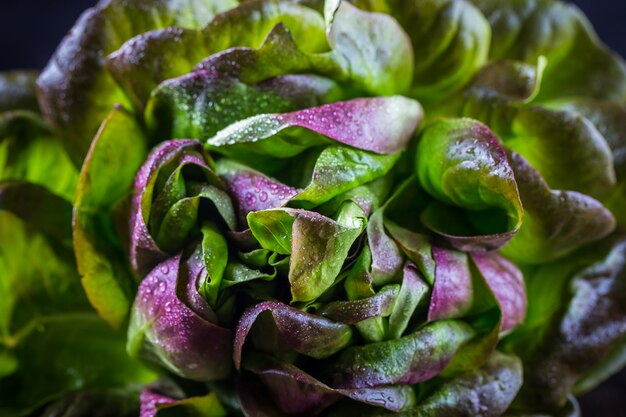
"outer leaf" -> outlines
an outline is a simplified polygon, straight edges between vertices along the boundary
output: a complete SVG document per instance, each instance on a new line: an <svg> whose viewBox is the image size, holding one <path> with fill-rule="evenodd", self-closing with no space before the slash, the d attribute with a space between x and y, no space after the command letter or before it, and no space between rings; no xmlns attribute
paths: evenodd
<svg viewBox="0 0 626 417"><path fill-rule="evenodd" d="M541 337L540 342L533 350L520 345L526 359L527 390L524 397L531 401L539 401L544 404L560 406L564 404L568 395L579 379L599 365L609 352L622 345L626 334L626 315L624 308L623 291L626 267L626 243L623 238L607 241L594 255L596 262L573 274L565 272L564 276L571 279L570 290L571 298L545 330L536 334Z"/></svg>
<svg viewBox="0 0 626 417"><path fill-rule="evenodd" d="M116 388L134 384L149 383L155 376L126 355L123 335L112 331L97 315L87 312L83 313L61 312L36 319L21 335L15 350L20 364L20 370L11 377L0 380L0 413L10 416L24 415L67 391L85 388ZM49 360L49 353L54 351L54 361ZM29 387L22 390L18 387Z"/></svg>
<svg viewBox="0 0 626 417"><path fill-rule="evenodd" d="M508 162L506 154L489 128L471 119L439 119L427 127L422 134L418 147L416 160L418 177L425 190L439 200L465 209L464 215L479 233L463 230L464 224L457 217L456 221L444 212L438 212L433 205L423 213L422 219L428 227L447 238L456 247L462 250L489 250L498 249L511 239L521 225L523 212L513 172Z"/></svg>
<svg viewBox="0 0 626 417"><path fill-rule="evenodd" d="M389 0L392 11L409 34L414 49L415 67L411 95L427 102L438 101L467 82L486 61L491 37L491 32L488 21L469 1L433 0Z"/></svg>
<svg viewBox="0 0 626 417"><path fill-rule="evenodd" d="M626 108L621 104L582 98L578 99L559 100L548 103L549 108L555 107L562 110L577 112L592 122L605 139L612 151L617 183L617 185L606 203L616 217L619 224L626 225L626 176Z"/></svg>
<svg viewBox="0 0 626 417"><path fill-rule="evenodd" d="M73 197L78 177L78 172L72 164L58 139L54 137L49 127L41 117L33 112L20 110L0 113L0 179L25 180L43 186L53 193L70 201Z"/></svg>
<svg viewBox="0 0 626 417"><path fill-rule="evenodd" d="M514 170L525 212L525 220L519 232L503 250L504 254L519 262L528 263L545 263L566 255L587 244L598 240L609 234L615 227L615 221L612 214L601 203L590 197L576 192L551 190L538 172L531 167L519 154L509 153L509 159Z"/></svg>
<svg viewBox="0 0 626 417"><path fill-rule="evenodd" d="M342 0L327 0L325 4L325 13L328 41L333 51L335 58L340 64L344 72L350 76L357 86L376 95L404 94L409 89L413 72L413 53L410 40L395 19L385 14L365 12Z"/></svg>
<svg viewBox="0 0 626 417"><path fill-rule="evenodd" d="M577 95L604 99L621 100L626 96L626 68L622 60L599 41L591 25L580 10L574 5L552 0L516 0L504 4L496 0L472 0L487 16L493 30L493 40L490 53L491 58L503 58L519 60L533 64L539 56L545 56L549 62L544 75L544 83L538 98L540 100Z"/></svg>
<svg viewBox="0 0 626 417"><path fill-rule="evenodd" d="M93 410L98 410L99 415L103 417L130 417L137 414L138 406L135 392L121 392L114 390L100 390L91 389L69 392L59 399L48 405L40 412L36 415L39 417L54 417L62 415L66 417L85 417L93 413Z"/></svg>
<svg viewBox="0 0 626 417"><path fill-rule="evenodd" d="M74 202L73 234L74 250L83 285L90 301L97 311L111 326L118 327L124 321L129 311L132 297L132 278L127 271L127 266L121 251L122 244L117 236L110 234L113 227L111 219L113 212L129 193L133 178L145 155L145 140L142 130L127 112L119 108L114 108L103 124L90 149L82 168Z"/></svg>
<svg viewBox="0 0 626 417"><path fill-rule="evenodd" d="M313 9L288 1L253 0L218 15L205 28L191 29L170 28L144 33L128 41L117 51L108 57L107 66L118 82L140 108L146 103L152 91L163 81L189 73L204 59L214 54L234 47L247 48L259 48L277 24L282 24L304 53L323 51L328 47L324 33L324 22L322 16ZM165 61L169 65L161 65Z"/></svg>
<svg viewBox="0 0 626 417"><path fill-rule="evenodd" d="M512 124L512 137L504 139L506 146L524 156L530 164L539 170L551 188L571 190L597 197L606 196L615 184L615 175L611 150L606 141L589 121L576 113L561 111L553 111L536 106L520 109ZM577 175L570 174L577 171Z"/></svg>
<svg viewBox="0 0 626 417"><path fill-rule="evenodd" d="M73 162L80 164L99 125L115 103L127 105L129 101L116 86L111 76L105 70L103 57L114 51L126 40L138 34L157 28L175 26L195 28L204 26L218 12L233 6L234 2L227 0L213 0L208 2L192 0L182 2L175 0L125 1L117 0L103 0L96 6L85 11L72 30L64 39L37 81L41 93L40 103L44 113L62 135Z"/></svg>
<svg viewBox="0 0 626 417"><path fill-rule="evenodd" d="M69 244L71 237L71 204L65 200L49 192L46 188L24 181L11 181L7 182L0 182L0 210L10 211L31 227L53 238L62 243ZM45 206L45 211L40 209Z"/></svg>

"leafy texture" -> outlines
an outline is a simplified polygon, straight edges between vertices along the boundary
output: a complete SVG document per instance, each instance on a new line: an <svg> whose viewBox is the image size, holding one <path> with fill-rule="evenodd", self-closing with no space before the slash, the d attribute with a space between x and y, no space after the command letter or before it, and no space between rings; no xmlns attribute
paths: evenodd
<svg viewBox="0 0 626 417"><path fill-rule="evenodd" d="M451 219L432 205L422 214L422 219L431 229L444 236L460 250L491 250L498 249L511 239L522 224L523 212L515 179L504 150L488 127L471 119L442 119L434 122L425 129L418 145L416 165L418 178L425 190L441 202L467 210L463 213L447 210L458 218ZM475 228L476 232L464 230L468 221ZM457 220L464 214L467 222Z"/></svg>
<svg viewBox="0 0 626 417"><path fill-rule="evenodd" d="M207 380L223 378L227 375L231 366L230 357L232 332L214 323L215 316L205 304L203 311L186 304L185 298L181 299L177 293L179 287L183 291L187 291L187 281L198 278L193 272L193 266L186 265L187 269L181 268L181 257L173 257L160 264L141 282L132 312L128 338L128 350L131 355L140 356L166 367L171 371L187 378L198 380ZM207 339L213 342L209 345L205 344ZM193 258L189 263L194 264Z"/></svg>
<svg viewBox="0 0 626 417"><path fill-rule="evenodd" d="M417 0L389 0L389 4L393 13L408 33L414 49L415 65L411 95L426 102L438 101L467 82L481 66L486 63L491 35L489 24L483 15L468 1L429 0L425 1Z"/></svg>
<svg viewBox="0 0 626 417"><path fill-rule="evenodd" d="M528 263L541 263L554 260L573 251L587 243L599 240L609 234L615 228L615 221L611 212L595 199L577 192L551 190L538 172L531 167L520 155L512 153L509 159L514 170L525 212L525 220L520 230L502 252L518 261Z"/></svg>
<svg viewBox="0 0 626 417"><path fill-rule="evenodd" d="M524 61L532 64L540 56L545 56L548 61L543 86L538 98L543 99L579 95L603 99L622 100L626 92L626 70L622 60L599 41L589 22L576 6L553 0L541 0L537 1L517 0L504 5L496 0L472 0L488 18L493 31L493 41L489 53L492 58L504 58Z"/></svg>
<svg viewBox="0 0 626 417"><path fill-rule="evenodd" d="M578 8L555 0L103 0L83 14L40 75L27 71L0 72L0 414L11 417L112 415L225 417L452 416L562 417L580 415L574 395L589 390L626 364L624 213L626 209L626 64L601 43ZM160 376L146 370L135 359L148 363Z"/></svg>
<svg viewBox="0 0 626 417"><path fill-rule="evenodd" d="M128 100L104 68L102 57L114 51L126 40L137 34L164 27L176 26L193 28L203 26L218 12L233 6L234 2L219 0L208 2L193 1L183 2L170 0L130 1L104 1L84 12L71 31L64 39L37 81L41 93L40 104L47 117L61 134L72 158L79 165L89 148L89 144L99 125L114 104L129 105Z"/></svg>
<svg viewBox="0 0 626 417"><path fill-rule="evenodd" d="M105 320L114 327L119 327L128 315L133 294L132 283L122 249L127 243L109 232L112 227L111 216L123 204L131 191L132 179L142 160L145 156L145 139L140 128L131 116L121 108L115 108L103 123L89 151L82 167L74 201L73 234L74 249L79 273L81 274L83 286L91 303Z"/></svg>

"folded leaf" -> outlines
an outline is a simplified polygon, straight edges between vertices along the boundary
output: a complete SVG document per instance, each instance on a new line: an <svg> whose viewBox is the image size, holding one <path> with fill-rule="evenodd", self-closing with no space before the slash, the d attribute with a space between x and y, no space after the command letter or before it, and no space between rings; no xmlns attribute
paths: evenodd
<svg viewBox="0 0 626 417"><path fill-rule="evenodd" d="M236 230L236 219L231 199L225 191L225 185L212 169L212 161L204 152L199 142L191 140L166 141L154 149L143 164L135 179L130 220L130 258L133 269L141 276L160 261L182 249L189 239L199 235L199 224L202 220L201 201L210 202L215 210L211 220L225 224L228 229Z"/></svg>
<svg viewBox="0 0 626 417"><path fill-rule="evenodd" d="M196 296L196 283L197 275L192 273L194 266L184 265L196 262L194 258L181 262L181 256L175 256L156 266L141 283L133 306L128 334L128 351L131 356L142 358L165 367L172 372L185 378L201 381L217 380L226 377L231 369L232 332L214 322L216 316L205 303L202 310L192 307L203 300ZM195 285L188 286L190 279Z"/></svg>
<svg viewBox="0 0 626 417"><path fill-rule="evenodd" d="M432 205L422 215L422 221L431 229L445 237L456 247L462 250L481 251L498 249L511 239L520 227L522 222L523 212L514 176L505 152L492 132L484 125L471 119L439 119L428 126L423 132L418 146L416 164L418 179L426 191L440 201L462 208L463 212L456 212L446 215L446 211ZM472 233L462 221L464 217L477 231Z"/></svg>
<svg viewBox="0 0 626 417"><path fill-rule="evenodd" d="M258 303L244 312L237 326L234 342L233 360L237 369L241 367L243 345L249 333L253 330L253 326L262 313L267 312L271 315L271 319L276 329L280 343L292 350L314 358L323 358L332 355L345 347L351 340L352 332L349 326L328 319L320 316L316 316L278 302L268 302Z"/></svg>

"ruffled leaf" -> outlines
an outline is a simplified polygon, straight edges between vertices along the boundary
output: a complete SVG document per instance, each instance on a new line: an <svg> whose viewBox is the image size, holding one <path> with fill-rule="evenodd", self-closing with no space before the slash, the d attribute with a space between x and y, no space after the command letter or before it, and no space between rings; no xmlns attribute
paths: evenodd
<svg viewBox="0 0 626 417"><path fill-rule="evenodd" d="M586 195L572 191L551 190L538 172L534 169L518 154L510 153L509 161L514 170L525 212L525 220L520 230L503 250L504 254L519 262L528 263L545 263L562 257L589 243L599 240L609 234L616 227L612 213L596 200Z"/></svg>

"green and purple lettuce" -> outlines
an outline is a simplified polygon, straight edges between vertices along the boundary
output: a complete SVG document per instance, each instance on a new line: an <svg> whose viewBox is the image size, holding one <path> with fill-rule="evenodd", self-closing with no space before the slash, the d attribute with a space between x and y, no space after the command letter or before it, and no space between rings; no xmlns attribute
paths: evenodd
<svg viewBox="0 0 626 417"><path fill-rule="evenodd" d="M41 73L17 71L0 74L0 414L10 416L42 415L164 416L245 417L364 416L464 417L579 416L575 395L588 391L626 364L626 63L601 43L578 8L556 0L102 0L81 16Z"/></svg>

